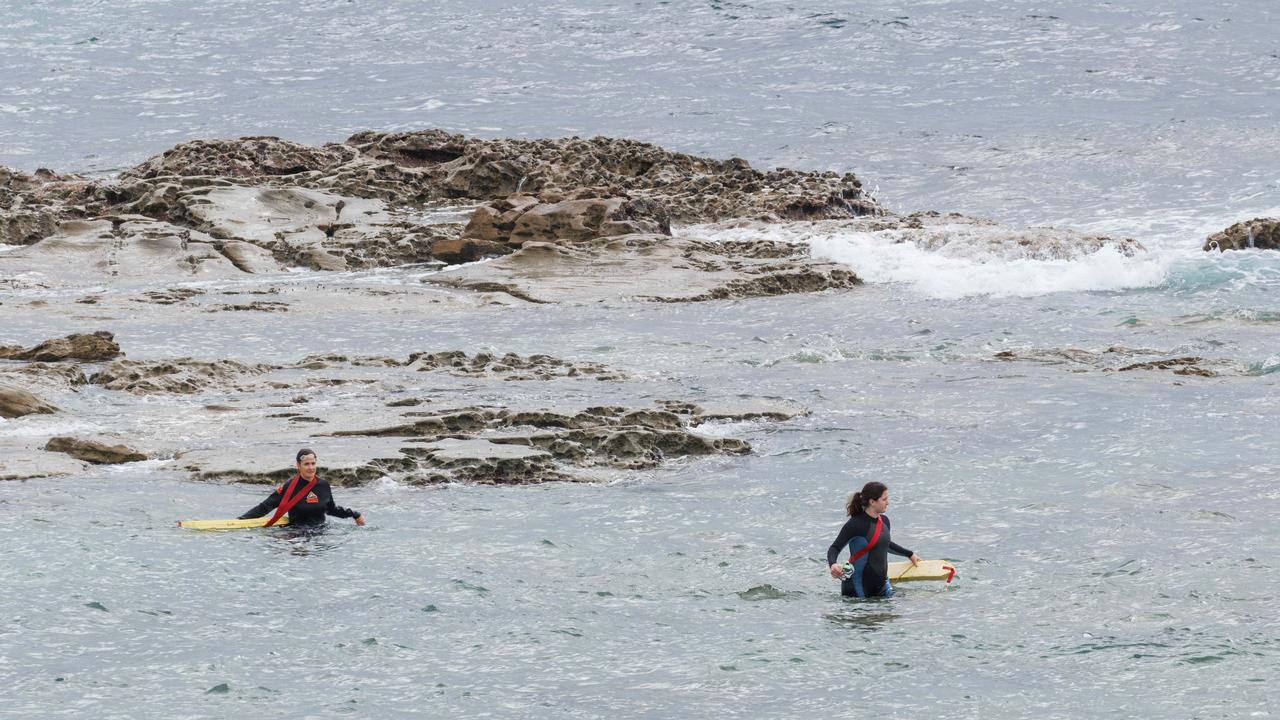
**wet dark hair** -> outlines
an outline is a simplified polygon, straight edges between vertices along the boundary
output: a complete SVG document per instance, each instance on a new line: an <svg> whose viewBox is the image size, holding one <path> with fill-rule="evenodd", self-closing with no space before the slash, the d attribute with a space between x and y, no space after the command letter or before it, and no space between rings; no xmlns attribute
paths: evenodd
<svg viewBox="0 0 1280 720"><path fill-rule="evenodd" d="M314 450L307 448L303 448L298 451L296 457L296 462L300 463L303 458L308 455L316 456L316 454Z"/></svg>
<svg viewBox="0 0 1280 720"><path fill-rule="evenodd" d="M852 517L864 511L867 506L872 500L876 500L883 496L888 489L886 485L877 481L872 481L865 484L861 491L854 492L848 499L846 507L847 514Z"/></svg>

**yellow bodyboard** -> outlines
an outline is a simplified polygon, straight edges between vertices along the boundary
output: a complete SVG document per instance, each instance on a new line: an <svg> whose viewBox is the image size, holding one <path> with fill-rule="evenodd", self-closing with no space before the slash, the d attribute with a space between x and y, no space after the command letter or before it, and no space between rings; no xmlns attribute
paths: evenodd
<svg viewBox="0 0 1280 720"><path fill-rule="evenodd" d="M179 527L198 530L226 530L264 527L270 518L265 516L260 518L225 520L194 520L178 521ZM274 527L289 525L288 516L283 516L275 523Z"/></svg>
<svg viewBox="0 0 1280 720"><path fill-rule="evenodd" d="M888 577L891 583L924 580L938 580L949 581L955 574L954 564L940 560L922 560L914 567L909 561L891 562L888 566Z"/></svg>

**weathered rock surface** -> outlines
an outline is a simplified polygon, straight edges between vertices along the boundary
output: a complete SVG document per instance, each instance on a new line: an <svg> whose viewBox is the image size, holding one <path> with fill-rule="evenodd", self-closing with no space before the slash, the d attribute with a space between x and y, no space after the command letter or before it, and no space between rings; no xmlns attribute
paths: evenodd
<svg viewBox="0 0 1280 720"><path fill-rule="evenodd" d="M476 210L463 232L463 238L472 239L518 247L528 242L544 242L567 244L597 238L639 233L671 235L670 218L664 207L655 200L631 200L624 198L588 198L542 202L537 198L517 195L489 206L482 206Z"/></svg>
<svg viewBox="0 0 1280 720"><path fill-rule="evenodd" d="M325 448L324 455L341 457L336 464L324 461L325 477L340 484L361 484L390 473L417 484L449 482L496 483L523 483L593 479L593 472L652 468L669 458L750 452L750 446L740 439L704 436L689 429L704 420L682 407L681 414L659 408L630 408L623 406L558 407L500 407L435 405L428 403L400 404L394 407L413 408L401 412L393 424L330 431L317 436L312 444ZM277 466L287 451L276 448L274 459L263 459L259 469L245 459L207 451L183 452L182 465L202 479L263 483L276 482L288 476L289 468ZM250 458L263 454L251 451Z"/></svg>
<svg viewBox="0 0 1280 720"><path fill-rule="evenodd" d="M444 370L456 375L474 377L499 377L505 380L546 380L556 377L592 377L599 380L625 380L624 374L601 365L590 363L572 363L547 355L521 356L512 352L499 356L487 353L480 353L470 356L459 350L431 353L414 353L404 364L420 371Z"/></svg>
<svg viewBox="0 0 1280 720"><path fill-rule="evenodd" d="M430 483L461 481L483 484L522 484L573 480L572 476L561 473L556 467L553 454L536 448L501 444L485 439L459 439L445 438L420 447L405 449L406 454L420 459L423 482Z"/></svg>
<svg viewBox="0 0 1280 720"><path fill-rule="evenodd" d="M31 175L0 166L0 244L27 245L36 242L53 233L65 211L65 202L55 196L48 198L44 186L48 183L60 188L80 179L60 176L43 170Z"/></svg>
<svg viewBox="0 0 1280 720"><path fill-rule="evenodd" d="M54 234L30 246L0 255L0 268L40 278L46 286L100 285L103 281L144 283L218 279L244 276L244 272L282 272L287 268L274 259L269 251L237 242L223 242L204 233L142 216L131 215L93 220L73 220L62 223Z"/></svg>
<svg viewBox="0 0 1280 720"><path fill-rule="evenodd" d="M290 461L303 440L291 443L279 441L243 442L243 438L231 447L184 450L178 453L175 463L178 468L191 473L194 479L213 482L237 482L266 485L274 485L289 479L297 471ZM416 465L400 453L401 441L375 438L326 438L324 444L316 449L323 477L334 485L345 486L360 485ZM261 500L260 494L243 506L245 511Z"/></svg>
<svg viewBox="0 0 1280 720"><path fill-rule="evenodd" d="M192 141L178 146L107 182L68 176L30 176L6 170L0 176L0 243L29 245L62 232L86 244L89 230L118 239L147 233L120 226L130 219L147 218L154 222L149 234L190 232L181 248L192 251L195 266L213 258L211 249L247 273L261 257L242 262L235 254L241 242L269 251L277 262L321 269L359 268L427 261L438 242L441 257L456 256L457 228L419 225L412 210L424 204L465 201L495 202L474 221L473 239L494 241L496 233L519 239L574 239L641 232L668 233L671 224L745 216L784 219L848 217L881 212L854 176L782 170L759 172L740 159L720 161L674 153L649 144L607 138L546 140L481 140L435 131L396 134L360 133L343 144L318 148L269 137ZM522 197L530 197L531 208L498 222ZM67 225L73 221L110 221L113 227Z"/></svg>
<svg viewBox="0 0 1280 720"><path fill-rule="evenodd" d="M83 472L88 464L64 454L44 452L41 447L24 443L0 445L0 481L11 480L27 480L52 477L63 477Z"/></svg>
<svg viewBox="0 0 1280 720"><path fill-rule="evenodd" d="M490 378L510 381L581 377L602 380L622 380L626 375L597 364L568 362L546 355L521 356L513 353L498 355L479 353L472 355L459 351L443 351L434 353L414 353L404 360L372 356L316 355L293 364L277 365L226 360L205 361L188 358L155 361L121 360L108 364L88 378L88 383L137 395L158 394L193 394L212 389L244 392L256 388L295 389L375 382L378 368L405 368L419 372L438 371L461 377ZM360 373L360 368L376 371Z"/></svg>
<svg viewBox="0 0 1280 720"><path fill-rule="evenodd" d="M645 198L662 203L676 222L706 222L721 218L771 216L783 219L850 217L881 211L878 205L863 192L861 182L852 174L804 172L788 170L756 171L743 159L716 160L671 152L655 145L613 138L538 140L503 139L483 140L431 130L408 133L362 132L348 139L346 145L357 150L366 161L394 166L401 182L422 188L419 197L433 200L462 198L485 201L504 199L517 192L569 194L590 187L597 197Z"/></svg>
<svg viewBox="0 0 1280 720"><path fill-rule="evenodd" d="M1275 250L1280 249L1280 218L1257 218L1238 223L1208 237L1203 246L1204 251L1217 250L1221 251L1232 250L1259 249Z"/></svg>
<svg viewBox="0 0 1280 720"><path fill-rule="evenodd" d="M95 464L115 464L147 460L148 456L123 444L109 444L100 440L65 436L57 436L50 439L43 448L48 451L64 453L83 461Z"/></svg>
<svg viewBox="0 0 1280 720"><path fill-rule="evenodd" d="M5 384L0 384L0 418L6 418L10 419L32 414L48 414L56 412L57 408L45 402L33 394L21 388Z"/></svg>
<svg viewBox="0 0 1280 720"><path fill-rule="evenodd" d="M48 340L30 348L25 349L14 346L0 346L0 359L51 362L70 360L93 362L108 360L122 355L119 345L115 341L112 332L98 331L93 333L79 333L60 338Z"/></svg>
<svg viewBox="0 0 1280 720"><path fill-rule="evenodd" d="M119 390L139 395L161 393L192 394L213 386L234 387L248 377L268 372L273 366L261 364L248 364L230 360L210 361L201 361L188 358L178 358L173 360L151 361L120 360L107 365L90 377L88 382L112 390Z"/></svg>
<svg viewBox="0 0 1280 720"><path fill-rule="evenodd" d="M631 300L692 301L754 297L857 287L862 282L846 266L810 259L806 247L763 241L733 245L654 235L630 235L578 242L571 247L544 243L525 243L517 252L487 263L454 269L425 278L423 282L477 291L502 292L529 302L593 302Z"/></svg>
<svg viewBox="0 0 1280 720"><path fill-rule="evenodd" d="M184 143L123 173L123 179L150 179L169 176L211 176L235 178L249 178L285 176L327 169L353 157L354 153L344 151L342 147L329 145L321 149L269 136L254 136L231 140L197 140Z"/></svg>

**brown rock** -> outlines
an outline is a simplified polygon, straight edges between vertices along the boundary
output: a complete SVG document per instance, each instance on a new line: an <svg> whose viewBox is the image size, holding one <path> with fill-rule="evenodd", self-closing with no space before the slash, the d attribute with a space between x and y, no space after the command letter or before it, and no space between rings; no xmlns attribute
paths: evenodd
<svg viewBox="0 0 1280 720"><path fill-rule="evenodd" d="M511 253L511 248L504 244L486 240L467 238L442 238L432 243L431 250L433 257L448 264L455 264L476 261L485 257L489 257L505 255Z"/></svg>
<svg viewBox="0 0 1280 720"><path fill-rule="evenodd" d="M57 408L44 402L26 390L9 385L0 384L0 417L11 419L31 414L52 414Z"/></svg>
<svg viewBox="0 0 1280 720"><path fill-rule="evenodd" d="M98 464L114 464L147 460L148 456L122 444L110 445L99 441L65 436L58 436L49 440L44 449L48 451L65 453L83 461Z"/></svg>
<svg viewBox="0 0 1280 720"><path fill-rule="evenodd" d="M104 331L99 331L89 334L73 334L63 338L49 340L26 350L16 346L0 347L0 358L44 362L52 362L65 360L100 361L112 359L122 355L112 333Z"/></svg>
<svg viewBox="0 0 1280 720"><path fill-rule="evenodd" d="M671 234L671 217L662 203L647 199L630 199L623 197L593 197L565 199L552 202L538 202L527 196L515 196L476 210L463 233L464 237L506 243L517 247L529 242L570 243L601 237L610 237L634 233Z"/></svg>
<svg viewBox="0 0 1280 720"><path fill-rule="evenodd" d="M600 137L585 139L575 137L551 140L476 139L434 130L407 133L362 132L345 141L367 160L394 164L400 174L378 167L376 175L419 185L418 199L463 198L492 200L520 192L550 197L581 198L581 189L590 189L594 197L626 196L662 202L674 219L688 223L712 221L725 218L770 216L787 219L823 219L848 218L883 212L863 191L861 183L854 175L786 170L756 171L743 159L718 160L671 152L660 147L631 140ZM362 173L368 188L369 172Z"/></svg>
<svg viewBox="0 0 1280 720"><path fill-rule="evenodd" d="M1280 249L1280 218L1256 218L1251 220L1235 224L1224 230L1209 236L1203 246L1203 250L1208 251L1215 250L1224 251L1228 250L1265 249L1273 250Z"/></svg>

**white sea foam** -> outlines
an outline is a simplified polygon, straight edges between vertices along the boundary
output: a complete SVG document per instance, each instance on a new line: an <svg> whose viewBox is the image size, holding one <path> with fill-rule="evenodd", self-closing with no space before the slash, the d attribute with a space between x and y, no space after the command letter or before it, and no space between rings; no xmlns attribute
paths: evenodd
<svg viewBox="0 0 1280 720"><path fill-rule="evenodd" d="M694 433L705 436L718 438L731 437L740 437L749 433L763 430L765 426L761 422L752 420L711 420L689 428Z"/></svg>
<svg viewBox="0 0 1280 720"><path fill-rule="evenodd" d="M405 484L389 476L385 475L369 484L369 488L374 492L380 494L397 493L402 491L409 487Z"/></svg>
<svg viewBox="0 0 1280 720"><path fill-rule="evenodd" d="M688 230L691 234L712 239L765 239L808 244L814 257L847 264L867 283L904 283L923 295L942 298L974 296L1033 296L1059 292L1110 291L1159 286L1167 279L1172 264L1188 253L1185 249L1162 249L1128 255L1111 244L1094 249L1087 243L1074 244L1065 232L1041 227L1015 231L1003 226L964 223L936 225L925 230L895 230L863 231L838 222L771 226L757 225L735 228L702 227Z"/></svg>

